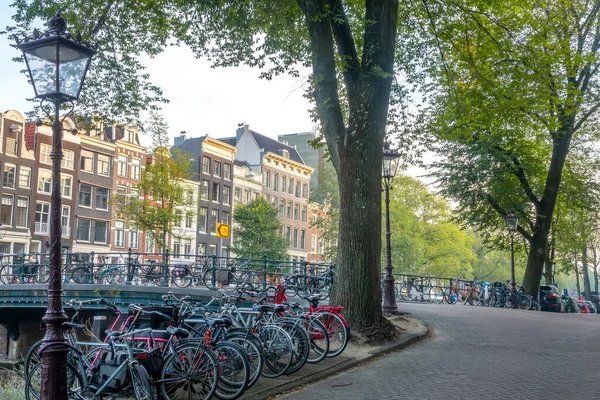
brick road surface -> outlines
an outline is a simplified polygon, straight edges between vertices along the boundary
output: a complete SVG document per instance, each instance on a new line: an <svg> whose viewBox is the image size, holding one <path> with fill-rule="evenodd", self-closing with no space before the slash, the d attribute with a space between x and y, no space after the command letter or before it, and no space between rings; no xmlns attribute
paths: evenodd
<svg viewBox="0 0 600 400"><path fill-rule="evenodd" d="M600 315L562 314L455 305L439 305L412 303L399 303L399 308L412 313L428 323L434 329L435 337L379 359L369 364L316 383L296 392L285 395L280 399L308 400L365 399L444 399L469 400L473 399L582 400L600 399Z"/></svg>

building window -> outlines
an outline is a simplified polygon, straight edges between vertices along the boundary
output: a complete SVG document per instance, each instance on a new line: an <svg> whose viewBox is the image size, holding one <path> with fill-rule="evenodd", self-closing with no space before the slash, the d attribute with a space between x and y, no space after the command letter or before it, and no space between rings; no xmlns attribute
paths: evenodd
<svg viewBox="0 0 600 400"><path fill-rule="evenodd" d="M307 222L307 206L302 206L302 216L301 220L304 222Z"/></svg>
<svg viewBox="0 0 600 400"><path fill-rule="evenodd" d="M317 247L317 236L315 235L311 235L311 239L310 252L312 253L316 253Z"/></svg>
<svg viewBox="0 0 600 400"><path fill-rule="evenodd" d="M222 211L222 216L221 223L229 225L230 223L230 213L225 211Z"/></svg>
<svg viewBox="0 0 600 400"><path fill-rule="evenodd" d="M220 189L220 185L217 183L213 183L212 194L212 201L219 202Z"/></svg>
<svg viewBox="0 0 600 400"><path fill-rule="evenodd" d="M287 206L287 218L292 218L292 213L293 203L290 201L288 201Z"/></svg>
<svg viewBox="0 0 600 400"><path fill-rule="evenodd" d="M278 199L277 197L273 197L272 200L272 204L277 210L278 204Z"/></svg>
<svg viewBox="0 0 600 400"><path fill-rule="evenodd" d="M91 220L87 219L78 218L77 221L77 240L85 241L89 241L90 239L90 221Z"/></svg>
<svg viewBox="0 0 600 400"><path fill-rule="evenodd" d="M62 206L61 220L62 234L63 237L70 237L70 207L68 206Z"/></svg>
<svg viewBox="0 0 600 400"><path fill-rule="evenodd" d="M25 197L18 197L16 213L15 224L18 227L28 227L28 210L29 198Z"/></svg>
<svg viewBox="0 0 600 400"><path fill-rule="evenodd" d="M91 196L92 198L92 188L90 185L86 184L80 184L79 193L79 205L85 207L91 207L92 205Z"/></svg>
<svg viewBox="0 0 600 400"><path fill-rule="evenodd" d="M118 158L118 173L117 171L118 176L124 177L128 178L128 156L126 155L119 155Z"/></svg>
<svg viewBox="0 0 600 400"><path fill-rule="evenodd" d="M12 226L13 206L14 199L12 195L7 195L2 195L2 199L0 211L0 221L3 225Z"/></svg>
<svg viewBox="0 0 600 400"><path fill-rule="evenodd" d="M286 239L290 246L292 244L291 237L291 228L292 227L288 226L286 228Z"/></svg>
<svg viewBox="0 0 600 400"><path fill-rule="evenodd" d="M301 183L298 181L296 181L295 194L295 195L298 199L301 195Z"/></svg>
<svg viewBox="0 0 600 400"><path fill-rule="evenodd" d="M250 197L251 195L251 191L246 189L244 189L243 197L242 202L245 204L252 199Z"/></svg>
<svg viewBox="0 0 600 400"><path fill-rule="evenodd" d="M216 234L216 226L218 219L219 210L215 209L211 210L210 222L209 231L212 234Z"/></svg>
<svg viewBox="0 0 600 400"><path fill-rule="evenodd" d="M180 257L181 249L180 242L176 240L173 243L173 249L172 247L173 254L171 254L175 257Z"/></svg>
<svg viewBox="0 0 600 400"><path fill-rule="evenodd" d="M185 228L192 228L193 224L193 214L191 213L186 213L185 222Z"/></svg>
<svg viewBox="0 0 600 400"><path fill-rule="evenodd" d="M73 170L74 168L74 152L69 150L64 150L63 153L63 158L61 161L61 167L66 169Z"/></svg>
<svg viewBox="0 0 600 400"><path fill-rule="evenodd" d="M231 180L231 164L225 163L224 164L223 168L224 172L224 179L229 180Z"/></svg>
<svg viewBox="0 0 600 400"><path fill-rule="evenodd" d="M192 250L191 243L187 242L184 242L184 257L187 259L189 259L191 254L192 254Z"/></svg>
<svg viewBox="0 0 600 400"><path fill-rule="evenodd" d="M273 191L278 191L279 183L279 175L276 173L274 173L273 178L273 188L272 186Z"/></svg>
<svg viewBox="0 0 600 400"><path fill-rule="evenodd" d="M7 155L18 156L18 141L15 139L11 138L7 138L6 145L7 145L6 149L6 153Z"/></svg>
<svg viewBox="0 0 600 400"><path fill-rule="evenodd" d="M123 221L116 221L115 224L115 232L114 243L115 247L117 247L121 248L125 246L125 222Z"/></svg>
<svg viewBox="0 0 600 400"><path fill-rule="evenodd" d="M105 244L107 241L107 229L108 223L105 221L97 221L96 219L95 223L94 236L94 242L97 243L101 243Z"/></svg>
<svg viewBox="0 0 600 400"><path fill-rule="evenodd" d="M241 195L242 191L241 188L235 188L234 191L234 197L235 201L241 201Z"/></svg>
<svg viewBox="0 0 600 400"><path fill-rule="evenodd" d="M72 190L72 176L68 175L61 175L61 196L67 198L71 198Z"/></svg>
<svg viewBox="0 0 600 400"><path fill-rule="evenodd" d="M123 186L117 186L116 192L115 197L116 195L116 200L119 206L124 206L126 202L127 198L127 187Z"/></svg>
<svg viewBox="0 0 600 400"><path fill-rule="evenodd" d="M285 201L286 200L282 199L280 201L280 206L279 213L280 217L284 217L285 213Z"/></svg>
<svg viewBox="0 0 600 400"><path fill-rule="evenodd" d="M50 145L41 143L40 148L40 162L46 164L51 164L51 159L50 155L52 149Z"/></svg>
<svg viewBox="0 0 600 400"><path fill-rule="evenodd" d="M264 197L267 203L270 203L271 202L271 198L270 195L265 195Z"/></svg>
<svg viewBox="0 0 600 400"><path fill-rule="evenodd" d="M139 245L138 238L139 237L138 232L137 230L130 230L129 233L129 247L134 250L137 250Z"/></svg>
<svg viewBox="0 0 600 400"><path fill-rule="evenodd" d="M207 224L208 212L208 208L204 207L200 207L199 214L199 232L204 233L208 232L207 231Z"/></svg>
<svg viewBox="0 0 600 400"><path fill-rule="evenodd" d="M307 199L309 197L308 194L308 184L304 183L303 185L302 183L302 197Z"/></svg>
<svg viewBox="0 0 600 400"><path fill-rule="evenodd" d="M298 247L298 229L294 229L293 243L293 247Z"/></svg>
<svg viewBox="0 0 600 400"><path fill-rule="evenodd" d="M209 247L210 255L213 256L217 256L217 246L213 244L212 243Z"/></svg>
<svg viewBox="0 0 600 400"><path fill-rule="evenodd" d="M37 202L36 205L35 228L35 233L40 234L47 234L49 231L49 222L50 208L50 204L46 202Z"/></svg>
<svg viewBox="0 0 600 400"><path fill-rule="evenodd" d="M30 188L31 182L31 172L30 168L20 166L19 181L19 186L22 188Z"/></svg>
<svg viewBox="0 0 600 400"><path fill-rule="evenodd" d="M300 241L300 247L301 249L305 249L306 241L306 232L305 230L301 230Z"/></svg>
<svg viewBox="0 0 600 400"><path fill-rule="evenodd" d="M282 176L281 179L281 192L286 192L286 186L287 178L284 176Z"/></svg>
<svg viewBox="0 0 600 400"><path fill-rule="evenodd" d="M191 204L195 203L194 202L194 190L189 190L187 193L187 201Z"/></svg>
<svg viewBox="0 0 600 400"><path fill-rule="evenodd" d="M80 169L83 171L92 173L93 171L93 166L94 162L93 153L89 151L85 151L83 150L81 151L80 160Z"/></svg>
<svg viewBox="0 0 600 400"><path fill-rule="evenodd" d="M154 239L151 232L146 232L145 251L146 253L150 253L154 252L155 248Z"/></svg>
<svg viewBox="0 0 600 400"><path fill-rule="evenodd" d="M51 193L52 179L52 175L50 171L44 170L39 170L38 183L38 192L42 193L49 194Z"/></svg>
<svg viewBox="0 0 600 400"><path fill-rule="evenodd" d="M223 204L229 205L231 203L230 194L230 187L224 185L223 188Z"/></svg>
<svg viewBox="0 0 600 400"><path fill-rule="evenodd" d="M134 179L139 180L141 177L141 160L137 159L132 159L132 174L131 178Z"/></svg>
<svg viewBox="0 0 600 400"><path fill-rule="evenodd" d="M95 208L101 210L108 210L109 198L109 190L106 188L95 187L95 192Z"/></svg>
<svg viewBox="0 0 600 400"><path fill-rule="evenodd" d="M201 199L204 200L209 200L209 188L210 182L206 180L202 180L201 189Z"/></svg>
<svg viewBox="0 0 600 400"><path fill-rule="evenodd" d="M133 189L130 190L130 194L129 196L131 200L139 200L140 196L140 193L138 189L131 188Z"/></svg>
<svg viewBox="0 0 600 400"><path fill-rule="evenodd" d="M111 157L102 154L98 154L97 169L97 174L105 176L110 176L110 171Z"/></svg>
<svg viewBox="0 0 600 400"><path fill-rule="evenodd" d="M203 156L202 159L202 172L206 174L210 174L210 158Z"/></svg>
<svg viewBox="0 0 600 400"><path fill-rule="evenodd" d="M16 166L12 165L5 164L4 168L3 179L3 187L5 188L9 188L14 189L15 187L16 170Z"/></svg>
<svg viewBox="0 0 600 400"><path fill-rule="evenodd" d="M271 176L270 171L265 171L264 174L263 183L265 187L270 188L271 184L270 179L271 181Z"/></svg>
<svg viewBox="0 0 600 400"><path fill-rule="evenodd" d="M294 203L294 218L295 220L299 220L300 216L300 206L297 202L295 205Z"/></svg>
<svg viewBox="0 0 600 400"><path fill-rule="evenodd" d="M202 256L206 255L206 244L204 243L199 243L198 246L198 255L202 255Z"/></svg>
<svg viewBox="0 0 600 400"><path fill-rule="evenodd" d="M294 186L294 182L293 178L289 178L288 185L288 192L289 194L293 194Z"/></svg>
<svg viewBox="0 0 600 400"><path fill-rule="evenodd" d="M221 177L222 170L222 163L218 161L214 161L214 176Z"/></svg>

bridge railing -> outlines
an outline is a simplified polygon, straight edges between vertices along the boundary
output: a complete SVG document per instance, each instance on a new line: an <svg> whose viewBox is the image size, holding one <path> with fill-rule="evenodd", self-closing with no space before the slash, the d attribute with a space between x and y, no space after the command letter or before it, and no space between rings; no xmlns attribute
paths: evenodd
<svg viewBox="0 0 600 400"><path fill-rule="evenodd" d="M213 289L222 287L231 288L242 286L249 288L265 290L286 280L299 291L306 293L316 293L330 289L333 279L334 264L322 264L281 260L255 259L182 254L175 254L167 251L163 253L141 253L130 251L124 252L63 252L62 265L63 283L121 285L172 286L186 287L191 286L203 286ZM46 284L49 279L49 255L45 253L30 253L26 254L0 254L0 284Z"/></svg>

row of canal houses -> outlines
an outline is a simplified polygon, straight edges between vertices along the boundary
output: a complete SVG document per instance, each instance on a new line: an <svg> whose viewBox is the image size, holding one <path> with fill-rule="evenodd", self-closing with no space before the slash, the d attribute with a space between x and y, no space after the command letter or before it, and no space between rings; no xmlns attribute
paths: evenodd
<svg viewBox="0 0 600 400"><path fill-rule="evenodd" d="M282 235L289 241L289 261L322 261L324 243L320 243L318 232L310 227L314 208L309 201L311 176L316 168L306 164L296 148L260 134L243 125L237 128L235 136L217 139L209 136L187 138L185 134L175 138L173 149L178 148L193 156L194 177L187 183L189 200L179 211L182 217L173 222L187 240L169 240L170 252L175 259L189 260L198 255L232 256L229 250L230 240L216 237L217 222L231 224L235 205L263 196L278 209L282 225ZM65 252L81 254L84 261L92 252L106 257L106 262L125 257L130 249L135 253L154 253L160 251L149 234L133 229L126 221L117 219L112 211L114 196L127 197L141 196L137 186L143 169L153 159L140 141L140 131L134 126L103 125L100 121L81 125L68 118L64 121L61 181L62 209L62 242ZM51 171L51 125L40 121L28 123L19 111L10 110L0 115L0 222L6 229L4 238L0 242L0 254L47 253L49 246Z"/></svg>

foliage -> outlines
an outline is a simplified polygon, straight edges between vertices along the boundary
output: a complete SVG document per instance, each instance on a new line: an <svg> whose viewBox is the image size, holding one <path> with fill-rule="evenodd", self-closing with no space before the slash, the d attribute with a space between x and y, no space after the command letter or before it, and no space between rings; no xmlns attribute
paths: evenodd
<svg viewBox="0 0 600 400"><path fill-rule="evenodd" d="M233 219L235 223L233 227L232 235L234 239L231 249L238 257L257 259L262 259L264 255L270 260L282 260L286 259L287 246L287 241L281 234L282 225L278 217L278 212L277 208L262 197L258 198L246 204L236 203Z"/></svg>
<svg viewBox="0 0 600 400"><path fill-rule="evenodd" d="M190 190L190 184L185 182L192 177L192 165L189 157L176 150L172 155L168 148L164 146L168 137L167 132L168 126L161 116L153 114L149 128L155 146L151 158L151 162L147 164L141 173L140 181L134 187L139 190L140 196L133 196L126 200L116 195L114 201L117 218L128 221L130 225L141 231L149 232L160 248L167 248L169 237L176 239L188 239L179 229L174 229L173 222L179 219L178 210L188 204L187 197ZM188 209L187 214L194 213L196 209Z"/></svg>
<svg viewBox="0 0 600 400"><path fill-rule="evenodd" d="M329 160L326 160L319 174L320 184L311 194L311 203L310 205L313 210L313 219L310 227L320 232L319 238L324 244L324 254L322 255L325 261L330 262L335 262L338 250L339 224L339 209L340 205L339 190L338 184L333 166Z"/></svg>
<svg viewBox="0 0 600 400"><path fill-rule="evenodd" d="M445 158L436 165L434 173L447 196L458 205L459 220L492 238L499 238L503 215L513 208L521 218L519 232L527 241L530 247L524 281L527 290L536 294L545 258L547 244L555 207L569 153L575 146L582 155L591 153L590 144L599 132L596 112L600 106L600 87L598 79L598 51L600 47L599 8L596 2L555 2L547 3L514 1L502 2L433 1L424 3L420 10L424 24L417 27L425 29L428 42L437 57L438 65L426 58L420 65L428 72L429 84L425 83L423 92L430 106L422 115L423 127L438 139L438 153Z"/></svg>

